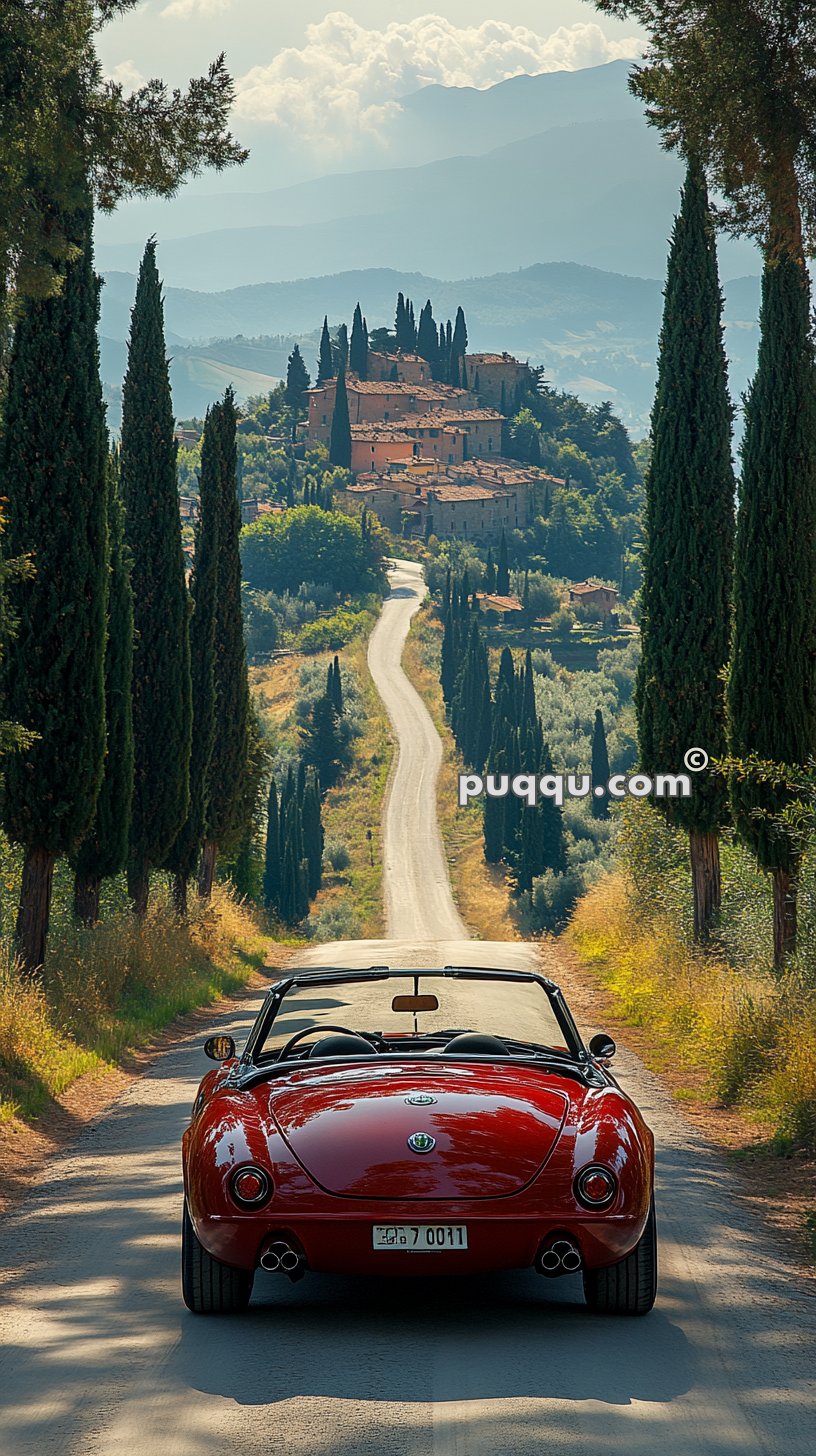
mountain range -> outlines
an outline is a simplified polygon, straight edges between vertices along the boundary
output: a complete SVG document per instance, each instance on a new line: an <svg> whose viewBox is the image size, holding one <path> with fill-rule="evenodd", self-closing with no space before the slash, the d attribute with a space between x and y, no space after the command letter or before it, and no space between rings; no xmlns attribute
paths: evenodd
<svg viewBox="0 0 816 1456"><path fill-rule="evenodd" d="M202 193L201 184L169 202L131 203L97 225L97 259L103 271L135 271L147 235L158 235L160 268L168 285L208 291L385 266L447 278L485 274L565 259L610 271L661 279L682 175L680 160L664 151L626 87L627 62L614 63L581 71L517 77L485 90L430 86L406 98L388 134L356 151L369 162L360 171L333 172L272 190L241 191L241 172L224 174L218 192ZM755 251L749 243L725 240L721 251L725 277L758 271ZM261 140L253 174L257 182L265 151Z"/></svg>
<svg viewBox="0 0 816 1456"><path fill-rule="evenodd" d="M268 391L283 374L294 342L299 342L308 369L314 374L319 326L325 313L331 324L350 320L356 301L361 301L371 327L392 323L398 289L420 304L431 297L437 319L452 318L460 302L466 311L472 351L508 350L545 368L548 381L593 403L607 398L636 436L646 431L654 391L656 354L662 305L662 285L653 280L621 275L573 263L541 263L525 269L450 282L419 273L404 273L391 269L357 270L295 281L250 285L211 294L169 286L165 291L166 335L172 353L171 376L177 417L200 415L230 381L241 398ZM108 273L102 293L101 354L113 425L117 425L117 396L126 363L126 342L136 279L132 274ZM756 355L759 279L751 275L731 281L725 288L726 338L734 399L738 401L753 370Z"/></svg>

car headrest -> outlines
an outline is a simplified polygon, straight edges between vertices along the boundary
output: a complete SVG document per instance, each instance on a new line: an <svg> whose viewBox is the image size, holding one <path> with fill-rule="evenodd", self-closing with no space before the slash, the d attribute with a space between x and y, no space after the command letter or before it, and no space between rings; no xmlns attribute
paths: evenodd
<svg viewBox="0 0 816 1456"><path fill-rule="evenodd" d="M455 1036L447 1043L443 1049L445 1053L451 1052L469 1054L486 1054L490 1056L506 1056L510 1055L508 1047L497 1037L485 1033L465 1032Z"/></svg>
<svg viewBox="0 0 816 1456"><path fill-rule="evenodd" d="M377 1056L374 1048L365 1038L353 1034L337 1033L323 1038L312 1045L309 1054L310 1058L315 1057L350 1056Z"/></svg>

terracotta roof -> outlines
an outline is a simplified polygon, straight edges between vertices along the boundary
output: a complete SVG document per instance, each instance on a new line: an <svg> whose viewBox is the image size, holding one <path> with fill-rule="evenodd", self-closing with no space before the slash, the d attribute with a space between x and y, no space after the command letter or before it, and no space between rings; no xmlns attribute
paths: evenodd
<svg viewBox="0 0 816 1456"><path fill-rule="evenodd" d="M477 364L512 364L520 367L524 367L521 362L513 356L507 353L500 354L492 353L483 353L479 354L466 354L466 362Z"/></svg>
<svg viewBox="0 0 816 1456"><path fill-rule="evenodd" d="M376 423L355 424L351 425L351 435L353 440L366 440L409 443L413 443L413 438L405 432L402 422L396 425L374 422Z"/></svg>
<svg viewBox="0 0 816 1456"><path fill-rule="evenodd" d="M617 589L598 582L589 582L589 581L568 586L571 593L584 594L601 590L610 591L617 595Z"/></svg>
<svg viewBox="0 0 816 1456"><path fill-rule="evenodd" d="M432 491L437 500L455 503L465 501L484 500L498 498L508 494L500 490L492 490L483 486L453 485L435 487L429 485L428 489Z"/></svg>
<svg viewBox="0 0 816 1456"><path fill-rule="evenodd" d="M516 610L522 610L522 605L518 597L514 595L501 595L488 593L476 592L477 601L483 602L490 607L505 611Z"/></svg>

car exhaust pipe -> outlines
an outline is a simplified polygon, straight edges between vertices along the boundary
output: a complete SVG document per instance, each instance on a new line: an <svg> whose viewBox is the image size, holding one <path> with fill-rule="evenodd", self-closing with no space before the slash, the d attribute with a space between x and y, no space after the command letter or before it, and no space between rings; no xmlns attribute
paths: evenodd
<svg viewBox="0 0 816 1456"><path fill-rule="evenodd" d="M278 1272L287 1274L292 1279L301 1278L304 1271L305 1260L303 1254L283 1240L276 1240L262 1254L260 1258L260 1264L263 1269L269 1272Z"/></svg>
<svg viewBox="0 0 816 1456"><path fill-rule="evenodd" d="M582 1260L580 1251L572 1241L564 1238L555 1238L542 1245L536 1258L536 1267L539 1273L546 1277L553 1277L576 1272L582 1267Z"/></svg>

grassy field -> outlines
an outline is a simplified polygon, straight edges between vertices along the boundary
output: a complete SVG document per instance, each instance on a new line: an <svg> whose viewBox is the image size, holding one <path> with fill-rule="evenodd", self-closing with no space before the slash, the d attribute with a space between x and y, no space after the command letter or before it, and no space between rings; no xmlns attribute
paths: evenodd
<svg viewBox="0 0 816 1456"><path fill-rule="evenodd" d="M350 857L347 868L335 872L327 864L323 885L313 906L312 922L320 939L374 937L383 935L381 813L393 748L387 717L367 668L365 640L357 638L340 651L341 670L352 669L362 695L364 714L362 735L352 740L354 759L342 782L329 792L324 803L323 821L327 843L341 841ZM296 654L252 671L251 675L258 705L276 745L296 754L299 742L295 709L300 687L300 670L305 661L327 665L332 654L304 657Z"/></svg>
<svg viewBox="0 0 816 1456"><path fill-rule="evenodd" d="M460 810L457 803L458 775L462 767L452 735L446 721L439 677L439 656L441 640L441 624L424 605L414 619L403 659L405 671L429 710L443 743L443 760L438 783L438 802L439 820L449 866L454 897L465 924L479 939L514 940L520 938L511 911L511 898L505 874L501 868L487 865L483 857L482 814L479 805Z"/></svg>
<svg viewBox="0 0 816 1456"><path fill-rule="evenodd" d="M92 931L58 923L51 937L46 965L45 990L21 984L5 947L0 975L0 1123L12 1124L34 1120L82 1075L118 1065L129 1051L145 1045L177 1016L237 990L264 964L270 943L246 909L236 903L223 887L217 887L211 905L205 906L193 897L189 924L181 924L172 911L167 891L160 887L153 891L149 913L141 924L127 911L115 913Z"/></svg>
<svg viewBox="0 0 816 1456"><path fill-rule="evenodd" d="M801 973L736 970L728 961L683 944L669 924L639 916L625 874L608 875L588 892L577 906L565 937L581 962L611 994L615 1011L629 1024L648 1028L656 1070L685 1068L689 1075L688 1101L694 1100L701 1079L704 1092L722 1107L738 1108L762 1126L780 1152L799 1148L816 1152L816 1069L811 1051L816 1040L816 994Z"/></svg>

